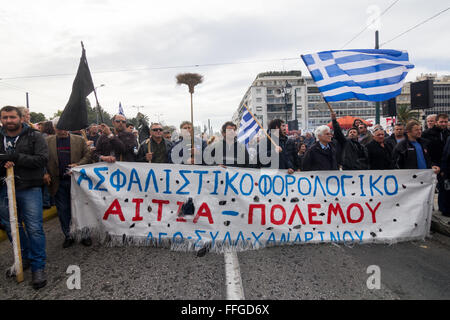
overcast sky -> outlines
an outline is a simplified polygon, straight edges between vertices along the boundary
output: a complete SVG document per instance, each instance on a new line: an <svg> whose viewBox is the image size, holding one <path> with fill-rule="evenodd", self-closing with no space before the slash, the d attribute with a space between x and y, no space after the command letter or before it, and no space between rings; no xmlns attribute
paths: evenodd
<svg viewBox="0 0 450 320"><path fill-rule="evenodd" d="M379 19L380 43L384 43L424 20L449 7L449 0L312 1L288 0L269 1L261 0L192 1L82 0L73 1L53 0L42 1L0 0L0 105L26 105L25 92L29 92L30 111L43 112L49 119L59 109L63 109L68 100L81 53L80 40L84 43L95 86L106 85L98 90L98 98L103 108L111 114L117 113L120 101L127 117L134 117L138 110L132 106L145 106L140 110L154 122L159 118L167 124L178 126L182 120L190 120L190 102L187 86L177 86L175 77L178 73L195 72L204 75L204 83L197 86L194 96L194 121L205 125L210 118L215 129L231 118L244 94L258 73L268 71L302 70L303 74L309 75L299 55L326 50L340 49L366 27L368 22L391 6ZM415 67L407 77L407 81L414 80L417 75L426 72L450 75L450 10L383 46L383 49L407 50ZM374 48L374 29L369 27L343 49ZM95 101L93 94L88 97L93 105ZM213 66L188 67L209 64Z"/></svg>

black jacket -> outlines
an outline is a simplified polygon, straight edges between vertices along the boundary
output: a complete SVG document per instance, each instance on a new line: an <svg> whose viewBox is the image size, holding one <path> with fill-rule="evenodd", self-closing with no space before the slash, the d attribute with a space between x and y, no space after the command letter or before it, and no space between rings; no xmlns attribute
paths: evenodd
<svg viewBox="0 0 450 320"><path fill-rule="evenodd" d="M327 171L334 170L338 170L338 163L336 157L336 147L332 144L327 144L331 147L327 150L323 150L320 144L320 142L316 142L307 150L303 160L303 171L317 171L322 170Z"/></svg>
<svg viewBox="0 0 450 320"><path fill-rule="evenodd" d="M285 136L279 136L279 146L283 149L279 156L279 164L278 169L291 169L296 170L298 166L297 158L297 154L294 141ZM268 138L266 136L265 140L266 146L266 153L267 157L271 157L272 152L275 152L275 148ZM271 164L263 164L259 161L260 157L259 156L261 152L264 152L263 147L264 143L261 141L257 148L258 156L258 167L270 167Z"/></svg>
<svg viewBox="0 0 450 320"><path fill-rule="evenodd" d="M421 138L428 140L428 147L429 155L433 164L440 166L441 158L442 160L443 150L447 139L450 135L450 131L447 129L443 130L437 126L431 128L424 131Z"/></svg>
<svg viewBox="0 0 450 320"><path fill-rule="evenodd" d="M369 167L370 170L384 170L395 169L395 164L392 157L393 152L392 145L384 143L384 149L377 141L373 140L366 145L367 151L368 151Z"/></svg>
<svg viewBox="0 0 450 320"><path fill-rule="evenodd" d="M445 180L450 178L450 137L448 137L445 145L441 162L441 171L444 175Z"/></svg>
<svg viewBox="0 0 450 320"><path fill-rule="evenodd" d="M22 123L23 129L16 143L13 151L9 153L11 158L0 162L0 178L6 177L6 170L3 165L8 161L14 162L15 189L20 190L35 187L41 187L43 184L43 177L48 158L48 147L46 141L38 131L29 127L28 125ZM5 137L5 133L2 127L0 131L0 154L6 154L4 143Z"/></svg>
<svg viewBox="0 0 450 320"><path fill-rule="evenodd" d="M100 156L106 156L115 155L116 161L135 162L135 155L134 151L138 149L137 140L133 133L124 131L110 138L103 133L97 141L96 145L96 149L93 154L93 160L96 162L100 161Z"/></svg>
<svg viewBox="0 0 450 320"><path fill-rule="evenodd" d="M417 159L416 150L413 144L407 139L406 139L397 144L397 145L394 149L393 154L393 158L396 165L399 169L417 169ZM427 168L431 168L432 162L429 153L428 145L428 141L420 138L416 140L421 146L423 151L425 160L426 162Z"/></svg>
<svg viewBox="0 0 450 320"><path fill-rule="evenodd" d="M335 120L333 120L334 137L340 146L340 152L338 149L338 162L341 163L344 170L364 170L368 169L368 152L365 146L364 146L356 140L351 139L344 136L338 122Z"/></svg>
<svg viewBox="0 0 450 320"><path fill-rule="evenodd" d="M397 144L397 138L396 140L395 135L394 133L392 134L384 140L385 145L386 144L390 144L391 148L392 146L392 150L394 149ZM406 138L406 135L405 136Z"/></svg>

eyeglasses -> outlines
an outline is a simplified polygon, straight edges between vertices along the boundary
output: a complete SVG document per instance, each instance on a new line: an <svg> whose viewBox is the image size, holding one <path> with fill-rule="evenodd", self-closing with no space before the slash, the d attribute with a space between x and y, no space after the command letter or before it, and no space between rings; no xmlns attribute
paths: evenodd
<svg viewBox="0 0 450 320"><path fill-rule="evenodd" d="M126 123L126 120L115 120L116 123Z"/></svg>
<svg viewBox="0 0 450 320"><path fill-rule="evenodd" d="M164 130L160 128L155 128L157 129L150 129L153 131L159 131L160 132Z"/></svg>

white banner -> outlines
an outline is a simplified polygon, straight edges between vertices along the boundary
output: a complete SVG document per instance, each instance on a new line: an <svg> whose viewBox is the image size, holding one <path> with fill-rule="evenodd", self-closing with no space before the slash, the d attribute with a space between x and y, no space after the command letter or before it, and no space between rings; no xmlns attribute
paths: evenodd
<svg viewBox="0 0 450 320"><path fill-rule="evenodd" d="M215 166L199 166L117 162L113 164L99 163L74 168L72 178L72 232L79 235L82 230L99 235L101 240L113 243L170 245L174 249L198 249L207 246L218 251L225 246L234 246L240 250L256 248L286 243L295 244L333 242L342 243L387 243L424 238L429 233L436 179L431 170L347 171L303 172L290 175L283 171L271 169L223 168Z"/></svg>

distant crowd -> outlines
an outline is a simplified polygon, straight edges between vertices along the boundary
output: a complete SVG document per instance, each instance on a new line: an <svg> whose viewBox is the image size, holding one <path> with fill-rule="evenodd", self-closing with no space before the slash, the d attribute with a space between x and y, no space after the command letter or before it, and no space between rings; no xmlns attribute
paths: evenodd
<svg viewBox="0 0 450 320"><path fill-rule="evenodd" d="M427 116L426 129L422 133L422 125L416 120L395 124L391 135L387 134L384 128L376 124L371 130L363 120L356 119L352 127L344 131L341 127L335 113L331 113L331 126L320 126L312 133L288 132L284 120L274 119L268 125L267 135L259 133L247 146L237 142L237 124L230 121L223 123L220 136L194 135L193 124L187 120L180 123L179 131L164 130L161 123L151 123L144 138L139 136L139 131L122 115L115 115L112 119L112 128L105 124L92 124L85 130L70 132L58 128L58 118L36 124L30 123L28 109L6 106L0 110L1 125L0 134L0 177L4 180L7 168L13 167L15 175L16 199L19 216L19 228L24 269L32 268L32 286L37 289L46 285L45 264L46 260L45 237L42 225L42 209L56 205L64 238L63 247L68 248L75 242L70 233L71 211L70 189L71 185L71 167L102 161L110 163L117 161L154 163L174 163L208 165L219 165L223 167L274 168L291 173L302 171L421 169L432 169L438 176L438 197L439 209L445 216L450 216L450 133L447 113ZM0 203L0 224L11 240L6 185L3 181L0 192L3 199ZM93 243L87 234L81 241L82 245L89 246ZM209 160L201 157L209 147L212 156ZM16 271L12 268L6 273L13 277Z"/></svg>

